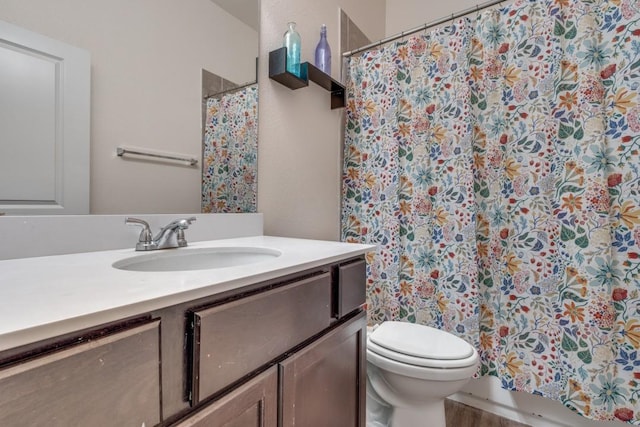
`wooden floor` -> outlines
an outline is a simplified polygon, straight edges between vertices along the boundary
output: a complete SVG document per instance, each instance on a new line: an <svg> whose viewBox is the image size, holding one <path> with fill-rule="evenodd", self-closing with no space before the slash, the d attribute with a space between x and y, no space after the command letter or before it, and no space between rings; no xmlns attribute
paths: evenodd
<svg viewBox="0 0 640 427"><path fill-rule="evenodd" d="M449 427L530 427L524 424L500 417L494 414L453 401L447 399L445 402L446 426Z"/></svg>

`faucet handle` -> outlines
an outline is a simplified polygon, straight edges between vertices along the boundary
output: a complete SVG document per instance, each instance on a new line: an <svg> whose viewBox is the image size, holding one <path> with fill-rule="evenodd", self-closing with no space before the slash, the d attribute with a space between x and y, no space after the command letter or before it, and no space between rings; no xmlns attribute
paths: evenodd
<svg viewBox="0 0 640 427"><path fill-rule="evenodd" d="M192 222L196 221L198 219L195 217L188 217L190 218L185 218L181 220L179 220L179 226L181 229L185 229L189 227L188 226L192 224Z"/></svg>
<svg viewBox="0 0 640 427"><path fill-rule="evenodd" d="M176 233L177 241L179 247L187 247L187 242L185 237L184 230L187 229L192 222L196 221L196 217L192 217L178 220L177 227L178 228Z"/></svg>
<svg viewBox="0 0 640 427"><path fill-rule="evenodd" d="M196 217L189 217L191 218L187 218L177 219L172 221L167 225L161 229L161 235L164 231L168 230L172 230L174 231L180 229L184 230L188 228L190 224L194 221L196 221Z"/></svg>
<svg viewBox="0 0 640 427"><path fill-rule="evenodd" d="M141 219L132 217L125 217L125 224L130 225L134 225L142 227L139 237L139 239L136 245L136 250L139 251L152 250L157 248L157 244L153 241L151 232L149 224L145 221Z"/></svg>

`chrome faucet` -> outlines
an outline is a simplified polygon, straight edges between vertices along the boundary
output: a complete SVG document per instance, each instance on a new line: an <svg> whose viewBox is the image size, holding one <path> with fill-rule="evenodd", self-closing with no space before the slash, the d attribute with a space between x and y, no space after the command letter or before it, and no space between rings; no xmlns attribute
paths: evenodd
<svg viewBox="0 0 640 427"><path fill-rule="evenodd" d="M171 248L183 247L187 246L187 242L185 238L184 230L188 228L191 223L197 219L194 217L174 220L159 231L157 235L153 237L148 223L141 219L130 217L125 218L125 224L143 227L136 245L136 251L147 251Z"/></svg>

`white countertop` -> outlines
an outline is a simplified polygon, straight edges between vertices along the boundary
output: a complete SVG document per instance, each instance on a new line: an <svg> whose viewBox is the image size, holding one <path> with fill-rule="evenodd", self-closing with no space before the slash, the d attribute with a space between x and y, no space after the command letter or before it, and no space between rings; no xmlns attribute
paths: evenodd
<svg viewBox="0 0 640 427"><path fill-rule="evenodd" d="M120 270L112 267L113 262L145 253L126 249L0 261L0 351L63 334L113 321L249 285L362 254L374 248L370 245L262 236L189 243L189 248L240 247L272 248L282 252L280 256L267 261L240 266L206 270L167 272L140 272Z"/></svg>

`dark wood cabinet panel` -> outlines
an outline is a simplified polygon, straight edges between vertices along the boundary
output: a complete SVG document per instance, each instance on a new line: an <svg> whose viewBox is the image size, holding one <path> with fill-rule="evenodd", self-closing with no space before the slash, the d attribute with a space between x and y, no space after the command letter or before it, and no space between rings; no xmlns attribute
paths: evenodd
<svg viewBox="0 0 640 427"><path fill-rule="evenodd" d="M337 267L337 279L334 284L333 295L333 316L338 319L351 312L361 307L366 301L366 264L364 260L357 260L357 261L341 265Z"/></svg>
<svg viewBox="0 0 640 427"><path fill-rule="evenodd" d="M160 422L160 381L159 320L59 351L34 358L0 370L0 425L4 427L45 426L49 427L90 426L139 427L143 425L150 427Z"/></svg>
<svg viewBox="0 0 640 427"><path fill-rule="evenodd" d="M193 399L195 403L219 391L288 351L297 345L328 328L331 322L331 282L329 273L322 274L232 302L195 312L195 325L193 351Z"/></svg>
<svg viewBox="0 0 640 427"><path fill-rule="evenodd" d="M182 422L178 423L175 427L277 427L277 367L273 366L265 372L239 387Z"/></svg>
<svg viewBox="0 0 640 427"><path fill-rule="evenodd" d="M281 427L365 427L365 355L366 315L362 312L357 316L336 328L282 362L280 366L280 391L282 403Z"/></svg>

